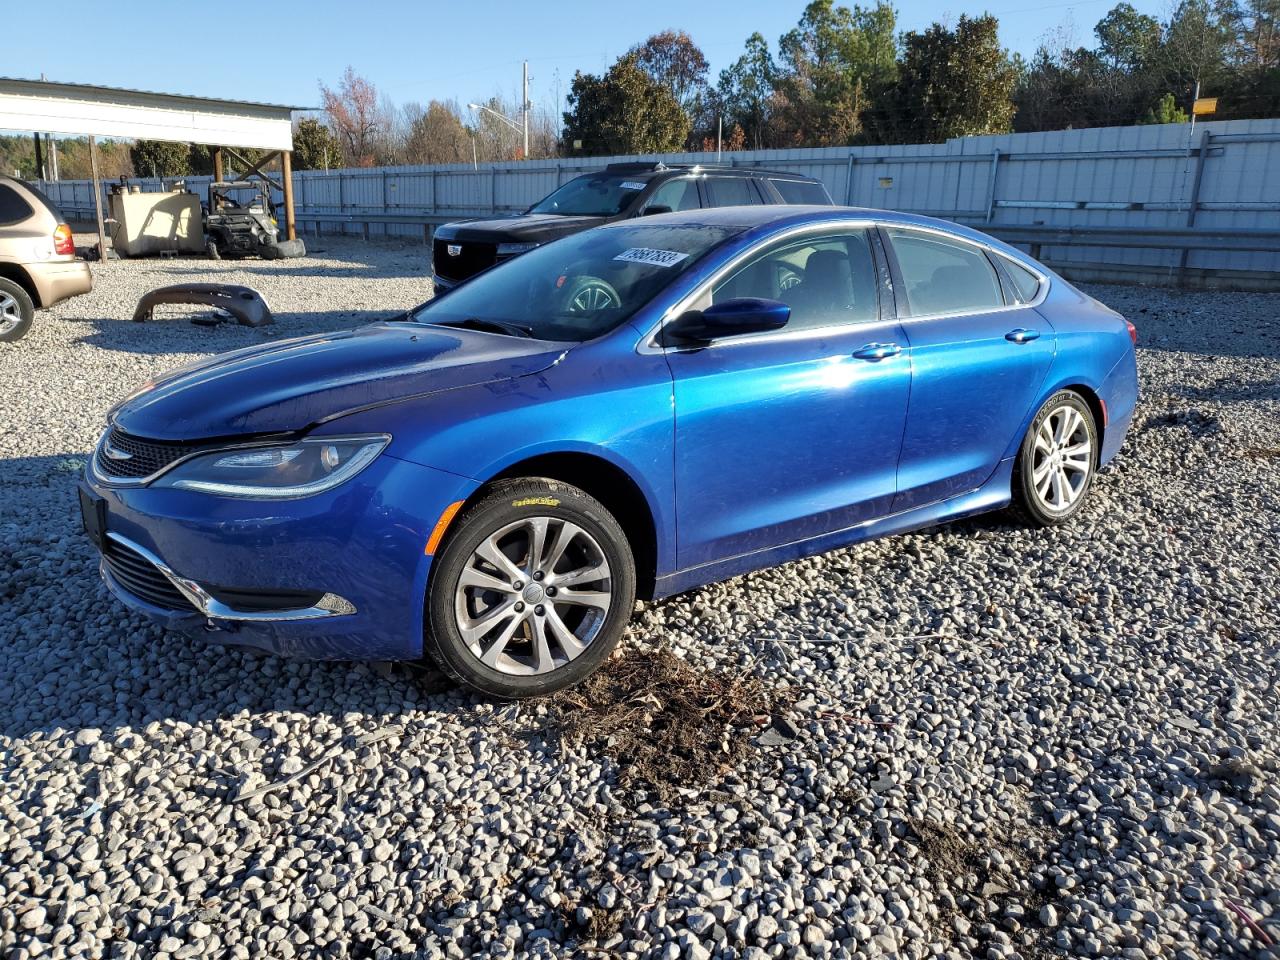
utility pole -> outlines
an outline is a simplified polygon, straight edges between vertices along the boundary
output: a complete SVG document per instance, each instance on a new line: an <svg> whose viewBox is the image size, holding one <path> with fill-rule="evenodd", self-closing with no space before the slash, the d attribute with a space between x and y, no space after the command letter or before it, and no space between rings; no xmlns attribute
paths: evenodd
<svg viewBox="0 0 1280 960"><path fill-rule="evenodd" d="M523 125L523 159L529 160L529 85L528 62L526 59L523 63L523 98L522 103Z"/></svg>

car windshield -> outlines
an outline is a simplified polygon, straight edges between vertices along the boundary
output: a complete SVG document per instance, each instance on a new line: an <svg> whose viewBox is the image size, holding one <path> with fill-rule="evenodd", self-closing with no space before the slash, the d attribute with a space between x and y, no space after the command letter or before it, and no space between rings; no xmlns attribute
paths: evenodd
<svg viewBox="0 0 1280 960"><path fill-rule="evenodd" d="M409 319L421 323L467 326L548 340L582 342L601 335L623 323L713 248L740 232L742 228L720 225L631 223L618 226L589 230L548 244L494 267L411 312Z"/></svg>
<svg viewBox="0 0 1280 960"><path fill-rule="evenodd" d="M563 215L600 216L612 216L622 212L630 206L647 185L646 181L617 174L597 173L576 177L530 208L530 213Z"/></svg>

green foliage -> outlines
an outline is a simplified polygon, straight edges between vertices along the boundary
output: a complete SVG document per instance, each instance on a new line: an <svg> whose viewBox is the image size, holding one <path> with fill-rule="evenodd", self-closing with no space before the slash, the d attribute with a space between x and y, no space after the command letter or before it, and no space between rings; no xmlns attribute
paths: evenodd
<svg viewBox="0 0 1280 960"><path fill-rule="evenodd" d="M295 122L293 134L294 147L292 161L294 169L302 170L325 169L342 165L342 147L330 129L316 118L305 117Z"/></svg>
<svg viewBox="0 0 1280 960"><path fill-rule="evenodd" d="M574 155L598 155L667 152L682 149L691 129L691 120L671 91L658 83L640 66L632 54L618 60L603 77L576 72L568 98L569 109L564 115L565 152ZM580 139L582 145L579 150L573 145Z"/></svg>
<svg viewBox="0 0 1280 960"><path fill-rule="evenodd" d="M770 129L771 109L774 99L774 85L777 72L767 41L760 33L755 32L746 40L746 52L720 74L716 95L717 105L726 125L733 124L743 129L748 146L753 149L760 149L771 143Z"/></svg>
<svg viewBox="0 0 1280 960"><path fill-rule="evenodd" d="M1188 121L1189 117L1188 113L1177 106L1176 99L1172 93L1166 93L1157 102L1143 117L1139 122L1143 124L1169 124L1184 123Z"/></svg>
<svg viewBox="0 0 1280 960"><path fill-rule="evenodd" d="M182 177L192 174L191 149L189 144L152 140L137 140L130 149L130 155L136 174L141 177Z"/></svg>
<svg viewBox="0 0 1280 960"><path fill-rule="evenodd" d="M1017 68L999 43L997 19L988 15L974 19L961 15L954 32L937 23L922 33L909 32L905 36L899 83L886 91L874 108L864 113L864 120L880 142L940 142L952 137L1008 132L1015 112L1011 97L1017 78Z"/></svg>
<svg viewBox="0 0 1280 960"><path fill-rule="evenodd" d="M779 43L781 67L776 85L781 98L777 125L785 139L800 146L849 143L862 130L861 113L894 81L896 73L895 12L884 2L873 8L835 6L832 0L812 0L804 11L798 26L783 36Z"/></svg>

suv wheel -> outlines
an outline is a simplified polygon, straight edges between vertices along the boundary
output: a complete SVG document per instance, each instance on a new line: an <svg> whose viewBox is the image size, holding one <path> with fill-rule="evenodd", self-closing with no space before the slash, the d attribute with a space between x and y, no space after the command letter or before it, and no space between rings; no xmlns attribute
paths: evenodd
<svg viewBox="0 0 1280 960"><path fill-rule="evenodd" d="M0 277L0 342L11 342L21 339L28 331L33 321L35 312L34 304L27 292L16 283L8 279Z"/></svg>
<svg viewBox="0 0 1280 960"><path fill-rule="evenodd" d="M624 632L634 605L636 575L631 549L619 524L599 502L577 488L548 479L530 478L501 482L468 510L451 531L433 570L428 595L428 631L424 640L427 653L448 676L468 687L501 698L521 698L550 693L582 681L608 657Z"/></svg>

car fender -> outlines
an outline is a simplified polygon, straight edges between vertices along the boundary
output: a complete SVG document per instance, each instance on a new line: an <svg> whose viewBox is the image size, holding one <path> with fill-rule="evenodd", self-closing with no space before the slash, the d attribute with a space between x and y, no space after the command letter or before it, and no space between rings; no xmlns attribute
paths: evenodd
<svg viewBox="0 0 1280 960"><path fill-rule="evenodd" d="M391 433L388 455L466 478L475 485L470 492L528 459L555 454L577 454L595 457L626 475L642 495L654 524L659 573L675 564L674 476L671 452L673 422L672 391L669 368L660 356L616 356L594 344L580 364L563 363L516 379L472 385L342 417L325 425L324 433ZM447 503L431 508L442 511Z"/></svg>

